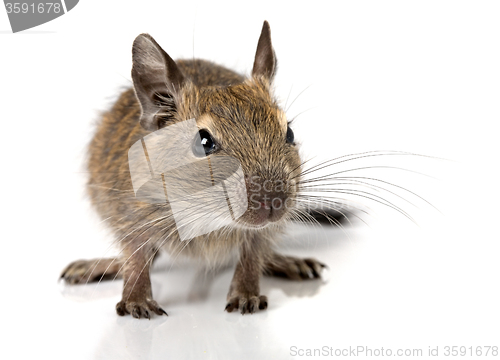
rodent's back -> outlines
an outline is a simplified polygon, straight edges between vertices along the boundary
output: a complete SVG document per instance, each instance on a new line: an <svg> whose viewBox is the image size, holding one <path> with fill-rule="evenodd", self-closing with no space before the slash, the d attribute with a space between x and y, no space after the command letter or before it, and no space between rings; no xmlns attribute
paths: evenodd
<svg viewBox="0 0 500 360"><path fill-rule="evenodd" d="M198 59L192 60L177 60L176 63L184 75L199 87L210 86L229 86L238 84L243 82L245 78L232 70L226 68L209 61Z"/></svg>

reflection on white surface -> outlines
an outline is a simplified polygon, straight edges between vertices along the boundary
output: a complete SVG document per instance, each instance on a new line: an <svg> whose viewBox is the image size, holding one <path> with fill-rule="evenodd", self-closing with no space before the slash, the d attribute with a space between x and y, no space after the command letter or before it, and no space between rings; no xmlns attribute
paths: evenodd
<svg viewBox="0 0 500 360"><path fill-rule="evenodd" d="M262 357L279 359L288 353L289 344L286 333L290 331L303 332L305 325L313 333L321 330L314 325L318 319L317 300L323 287L327 285L331 270L326 270L323 279L299 282L267 277L261 279L261 293L269 296L270 305L267 310L244 316L238 313L228 313L224 311L226 296L232 276L233 266L208 273L201 269L197 269L188 262L173 262L167 255L159 258L152 275L153 292L155 299L167 309L169 317L155 317L148 321L137 320L129 316L120 318L114 314L114 303L120 299L122 281L104 282L98 285L94 284L71 286L59 285L64 298L83 303L73 305L79 308L78 312L92 312L86 305L98 301L101 307L99 312L106 315L106 322L97 314L85 316L85 321L91 324L97 323L101 328L102 336L93 347L92 356L98 359L163 359L240 358L257 359ZM303 233L296 241L290 240L288 250L314 256L314 252L306 251L305 247L316 247L321 252L344 248L348 241L343 233L337 230L321 230L309 235L304 232L312 229L302 229ZM328 262L331 268L336 268L344 261L337 256L343 253L331 254L330 260L317 254L320 259ZM308 321L298 326L297 319L309 313ZM297 305L303 306L302 314L297 313ZM344 256L349 253L350 249L345 249Z"/></svg>
<svg viewBox="0 0 500 360"><path fill-rule="evenodd" d="M276 359L301 358L291 356L291 346L300 349L330 347L368 346L374 348L421 348L425 350L437 343L444 347L448 342L464 344L495 344L495 332L488 328L499 315L497 306L499 295L492 284L492 272L499 266L482 252L477 263L468 244L448 239L438 232L418 231L416 226L394 226L382 230L347 228L346 233L333 229L315 229L296 226L284 252L302 256L313 256L329 265L324 279L298 282L275 278L264 277L261 282L261 293L269 296L269 309L250 315L224 312L225 300L234 267L229 267L212 274L198 271L189 264L173 264L168 257L160 258L152 274L153 293L156 299L168 313L169 317L154 317L149 321L115 316L114 306L121 296L121 281L70 287L62 286L64 307L69 313L73 338L64 332L60 333L65 342L82 345L79 339L93 337L82 350L81 358L110 359ZM75 325L83 333L74 334ZM476 243L474 249L481 249L481 244Z"/></svg>

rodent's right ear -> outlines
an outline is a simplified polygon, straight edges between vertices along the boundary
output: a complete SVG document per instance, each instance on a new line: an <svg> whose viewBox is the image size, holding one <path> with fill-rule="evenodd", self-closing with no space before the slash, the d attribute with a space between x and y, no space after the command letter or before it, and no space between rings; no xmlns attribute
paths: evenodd
<svg viewBox="0 0 500 360"><path fill-rule="evenodd" d="M134 40L132 51L133 58L132 77L136 95L139 101L141 108L141 117L140 122L143 127L148 130L154 131L160 128L157 115L161 108L163 119L175 111L175 99L184 83L184 77L174 60L165 52L149 34L141 34Z"/></svg>
<svg viewBox="0 0 500 360"><path fill-rule="evenodd" d="M252 74L255 77L262 77L266 78L271 81L275 74L277 67L277 59L274 50L272 46L271 37L271 32L269 24L267 21L264 21L256 52Z"/></svg>

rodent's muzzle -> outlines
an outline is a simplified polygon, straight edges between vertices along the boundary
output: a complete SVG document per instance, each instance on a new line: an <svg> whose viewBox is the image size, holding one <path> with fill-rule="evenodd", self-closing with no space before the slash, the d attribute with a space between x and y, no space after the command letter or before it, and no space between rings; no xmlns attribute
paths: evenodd
<svg viewBox="0 0 500 360"><path fill-rule="evenodd" d="M280 180L268 180L255 176L247 179L248 208L241 220L252 226L264 226L271 222L276 222L282 219L284 215L288 212L293 203L291 196L291 192L287 184Z"/></svg>

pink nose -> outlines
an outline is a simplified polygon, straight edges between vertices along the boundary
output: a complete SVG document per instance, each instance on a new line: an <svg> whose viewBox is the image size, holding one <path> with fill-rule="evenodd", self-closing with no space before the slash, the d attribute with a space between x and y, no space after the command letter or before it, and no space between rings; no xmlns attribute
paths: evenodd
<svg viewBox="0 0 500 360"><path fill-rule="evenodd" d="M262 222L267 221L273 222L278 221L282 217L285 212L285 200L280 192L279 194L274 194L268 195L262 199L263 198L259 199L257 208L254 209L258 219Z"/></svg>

